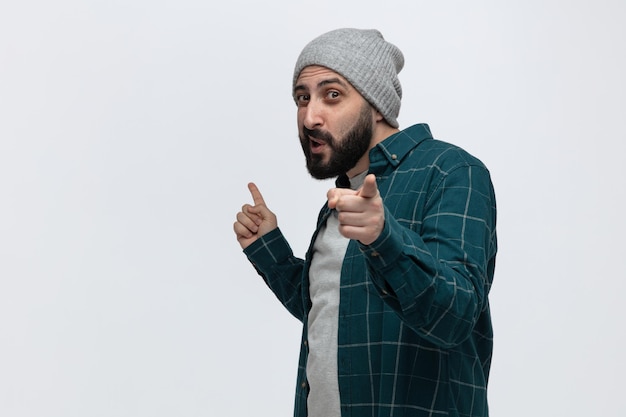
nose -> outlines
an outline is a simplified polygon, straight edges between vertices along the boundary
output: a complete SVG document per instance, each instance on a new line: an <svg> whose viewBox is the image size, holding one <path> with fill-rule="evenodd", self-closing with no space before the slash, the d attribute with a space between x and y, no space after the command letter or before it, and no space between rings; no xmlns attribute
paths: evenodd
<svg viewBox="0 0 626 417"><path fill-rule="evenodd" d="M312 130L319 127L323 125L323 113L321 105L312 100L307 103L307 105L300 108L302 123L306 128Z"/></svg>

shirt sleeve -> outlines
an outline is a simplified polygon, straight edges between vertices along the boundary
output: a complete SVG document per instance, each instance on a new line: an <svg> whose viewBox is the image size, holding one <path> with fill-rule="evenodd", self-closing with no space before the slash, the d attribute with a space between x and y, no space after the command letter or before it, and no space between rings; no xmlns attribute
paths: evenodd
<svg viewBox="0 0 626 417"><path fill-rule="evenodd" d="M289 312L300 321L304 321L304 311L302 291L302 273L305 261L294 256L292 250L278 227L272 231L264 235L247 247L244 252L259 274Z"/></svg>
<svg viewBox="0 0 626 417"><path fill-rule="evenodd" d="M482 166L464 165L456 168L445 175L432 191L426 203L420 231L414 231L400 224L387 209L384 229L378 239L370 245L359 245L365 256L369 275L384 301L391 306L408 326L436 345L447 348L457 345L469 337L482 311L488 308L487 296L492 280L496 249L495 236L496 209L493 189L488 171Z"/></svg>

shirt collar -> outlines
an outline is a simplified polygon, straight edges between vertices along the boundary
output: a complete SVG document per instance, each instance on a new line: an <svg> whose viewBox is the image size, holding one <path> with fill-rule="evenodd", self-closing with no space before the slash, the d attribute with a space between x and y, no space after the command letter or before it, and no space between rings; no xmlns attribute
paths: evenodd
<svg viewBox="0 0 626 417"><path fill-rule="evenodd" d="M370 151L369 158L370 162L369 171L375 173L384 169L388 164L395 168L397 167L405 156L422 141L433 138L428 124L417 124L392 135L378 144Z"/></svg>

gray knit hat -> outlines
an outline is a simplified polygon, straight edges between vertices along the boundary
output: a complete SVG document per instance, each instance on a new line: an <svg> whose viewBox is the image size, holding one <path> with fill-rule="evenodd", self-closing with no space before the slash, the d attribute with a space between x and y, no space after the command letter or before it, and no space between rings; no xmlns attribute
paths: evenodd
<svg viewBox="0 0 626 417"><path fill-rule="evenodd" d="M379 111L390 125L397 128L398 124L397 119L400 108L402 93L401 85L397 76L404 64L404 58L402 52L394 45L386 41L378 30L366 30L346 28L330 31L318 37L305 46L298 59L295 68L293 78L293 88L302 70L306 67L312 65L324 66L340 74L350 82L369 103Z"/></svg>

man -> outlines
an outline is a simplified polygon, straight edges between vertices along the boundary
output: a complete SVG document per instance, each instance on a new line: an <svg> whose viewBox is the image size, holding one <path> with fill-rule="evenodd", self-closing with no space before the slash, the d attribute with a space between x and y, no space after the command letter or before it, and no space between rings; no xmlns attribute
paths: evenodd
<svg viewBox="0 0 626 417"><path fill-rule="evenodd" d="M489 173L481 162L458 147L433 139L428 126L422 123L400 131L397 122L402 91L397 75L404 65L403 53L375 30L340 29L321 35L304 48L296 63L293 80L299 135L309 172L314 178L338 178L320 214L310 247L304 259L295 258L256 185L249 183L254 205L244 205L234 225L235 235L248 258L285 307L304 324L295 405L295 417L400 416L488 416L487 387L492 348L492 332L488 298L494 270L496 249L496 216L495 199Z"/></svg>

